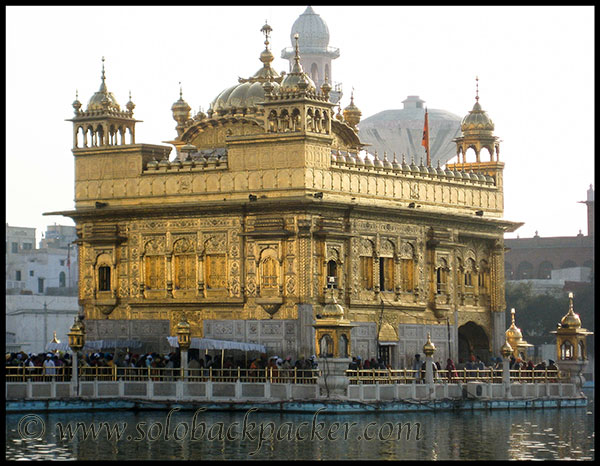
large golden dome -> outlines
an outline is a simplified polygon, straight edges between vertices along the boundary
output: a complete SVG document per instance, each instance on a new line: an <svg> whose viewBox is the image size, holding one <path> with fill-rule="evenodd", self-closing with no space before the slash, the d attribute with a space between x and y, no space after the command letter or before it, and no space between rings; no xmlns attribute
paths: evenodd
<svg viewBox="0 0 600 466"><path fill-rule="evenodd" d="M265 100L265 93L263 85L267 81L271 83L274 92L279 88L280 76L270 65L274 58L269 48L269 35L272 30L268 24L265 24L261 30L265 35L265 49L261 53L259 58L263 65L253 76L247 79L240 78L239 83L220 92L210 105L209 114L216 112L222 114L230 112L252 113L257 109L257 105Z"/></svg>

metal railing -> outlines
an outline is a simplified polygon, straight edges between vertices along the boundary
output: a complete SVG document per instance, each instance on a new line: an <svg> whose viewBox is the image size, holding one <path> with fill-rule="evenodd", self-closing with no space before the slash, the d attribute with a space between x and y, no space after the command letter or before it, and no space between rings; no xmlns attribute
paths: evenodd
<svg viewBox="0 0 600 466"><path fill-rule="evenodd" d="M390 384L425 383L425 370L399 369L364 369L360 370L345 370L350 384ZM459 369L451 371L445 370L436 370L433 374L435 383L466 383L471 382L502 383L504 372L500 369L486 368L488 369ZM527 370L519 369L510 371L510 383L554 383L568 380L568 374L555 370Z"/></svg>
<svg viewBox="0 0 600 466"><path fill-rule="evenodd" d="M320 373L319 369L300 369L296 368L284 369L270 367L259 369L228 368L224 369L205 368L193 369L141 367L97 366L84 366L78 368L79 381L165 381L186 380L192 382L233 382L240 381L246 383L259 382L302 384L316 384ZM6 367L6 382L22 382L71 381L71 367L58 367L54 368L15 366Z"/></svg>
<svg viewBox="0 0 600 466"><path fill-rule="evenodd" d="M58 381L56 382L70 381L72 372L70 366L58 366L54 368L21 366L8 366L5 368L6 382L26 382L28 381L37 382Z"/></svg>

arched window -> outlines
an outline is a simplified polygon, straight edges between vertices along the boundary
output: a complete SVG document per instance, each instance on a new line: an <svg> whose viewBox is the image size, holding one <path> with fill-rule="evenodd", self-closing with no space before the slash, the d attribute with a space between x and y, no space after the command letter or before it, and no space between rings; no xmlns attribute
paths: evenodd
<svg viewBox="0 0 600 466"><path fill-rule="evenodd" d="M405 243L402 247L401 255L400 268L401 268L400 273L401 287L404 292L409 292L413 291L414 287L414 271L415 267L414 254L414 250L413 246L409 243Z"/></svg>
<svg viewBox="0 0 600 466"><path fill-rule="evenodd" d="M585 347L583 341L580 340L578 343L578 359L582 360L585 359Z"/></svg>
<svg viewBox="0 0 600 466"><path fill-rule="evenodd" d="M316 63L312 63L311 68L311 77L315 84L318 86L319 81L320 83L319 77L318 68Z"/></svg>
<svg viewBox="0 0 600 466"><path fill-rule="evenodd" d="M109 266L100 266L98 269L98 291L111 291L111 270Z"/></svg>
<svg viewBox="0 0 600 466"><path fill-rule="evenodd" d="M517 269L516 275L516 279L518 280L529 279L533 278L533 266L528 262L525 261L520 263Z"/></svg>
<svg viewBox="0 0 600 466"><path fill-rule="evenodd" d="M538 271L538 278L541 279L550 279L551 277L551 272L553 267L551 262L547 261L543 261L539 266Z"/></svg>
<svg viewBox="0 0 600 466"><path fill-rule="evenodd" d="M362 288L369 290L373 290L373 257L365 256L360 256L360 276Z"/></svg>
<svg viewBox="0 0 600 466"><path fill-rule="evenodd" d="M326 286L329 288L338 288L337 262L332 259L327 262L327 282Z"/></svg>
<svg viewBox="0 0 600 466"><path fill-rule="evenodd" d="M319 346L320 352L320 357L332 357L334 349L334 343L332 337L328 334L326 334L321 337Z"/></svg>
<svg viewBox="0 0 600 466"><path fill-rule="evenodd" d="M561 269L570 268L578 267L577 266L575 262L571 260L567 260L561 265Z"/></svg>
<svg viewBox="0 0 600 466"><path fill-rule="evenodd" d="M261 290L273 290L278 288L278 269L279 263L272 257L268 257L262 261L261 280Z"/></svg>
<svg viewBox="0 0 600 466"><path fill-rule="evenodd" d="M380 257L379 261L380 283L380 290L388 292L394 291L394 261L392 257Z"/></svg>
<svg viewBox="0 0 600 466"><path fill-rule="evenodd" d="M573 358L573 346L570 341L564 341L560 348L561 348L561 359L565 360L569 360Z"/></svg>
<svg viewBox="0 0 600 466"><path fill-rule="evenodd" d="M478 275L478 286L480 295L488 296L489 291L489 267L487 261L481 259Z"/></svg>
<svg viewBox="0 0 600 466"><path fill-rule="evenodd" d="M448 268L446 260L444 258L440 258L438 263L438 267L436 269L436 290L437 294L443 294L447 293L447 280Z"/></svg>
<svg viewBox="0 0 600 466"><path fill-rule="evenodd" d="M223 289L227 288L226 254L206 254L206 284L208 289Z"/></svg>
<svg viewBox="0 0 600 466"><path fill-rule="evenodd" d="M348 357L349 356L348 351L348 340L346 336L347 335L341 334L339 337L338 347L339 349L339 357L344 358Z"/></svg>
<svg viewBox="0 0 600 466"><path fill-rule="evenodd" d="M505 279L508 280L512 280L513 278L513 271L512 264L507 262L505 262Z"/></svg>
<svg viewBox="0 0 600 466"><path fill-rule="evenodd" d="M467 259L464 274L464 284L466 288L468 288L472 289L473 287L473 275L475 272L475 262L474 260L470 258L471 259Z"/></svg>
<svg viewBox="0 0 600 466"><path fill-rule="evenodd" d="M66 277L65 272L63 272L61 271L59 275L59 287L66 287Z"/></svg>
<svg viewBox="0 0 600 466"><path fill-rule="evenodd" d="M194 289L196 286L196 257L192 242L186 239L181 239L176 241L173 248L174 252L173 268L174 280L174 285L175 289Z"/></svg>

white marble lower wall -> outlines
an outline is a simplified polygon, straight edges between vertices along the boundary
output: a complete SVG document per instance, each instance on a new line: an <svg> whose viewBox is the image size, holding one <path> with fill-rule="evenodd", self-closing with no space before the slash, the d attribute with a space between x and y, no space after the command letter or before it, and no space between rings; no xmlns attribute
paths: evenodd
<svg viewBox="0 0 600 466"><path fill-rule="evenodd" d="M105 382L94 381L79 383L79 397L86 399L105 398L189 401L242 401L313 400L324 399L319 393L319 385L232 382L228 383L206 382L127 382L123 381ZM365 384L349 385L346 392L348 401L440 400L449 399L469 399L476 400L505 399L505 389L503 384L473 383L463 384ZM5 384L5 392L6 400L41 400L69 398L72 388L70 382L10 382ZM536 399L577 397L578 393L574 384L551 383L547 384L511 384L509 398L529 400Z"/></svg>

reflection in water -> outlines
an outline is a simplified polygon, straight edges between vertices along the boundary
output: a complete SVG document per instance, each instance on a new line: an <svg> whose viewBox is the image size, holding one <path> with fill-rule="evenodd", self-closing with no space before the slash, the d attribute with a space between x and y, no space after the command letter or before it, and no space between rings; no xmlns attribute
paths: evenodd
<svg viewBox="0 0 600 466"><path fill-rule="evenodd" d="M194 424L194 411L172 412L167 430L167 411L71 413L38 413L46 428L42 439L22 439L18 425L24 414L6 415L6 458L13 460L63 459L96 460L242 459L412 459L420 460L497 459L594 459L594 405L592 392L585 392L591 400L587 408L532 410L467 411L461 412L345 415L258 413L199 413ZM57 423L76 429L77 424L99 426L108 424L96 432L97 438L84 439L82 431L69 440L60 438ZM123 427L120 440L116 440L116 430L109 440L106 426ZM244 437L244 420L248 429ZM196 426L195 439L191 428ZM202 421L206 428L202 436ZM31 433L33 426L24 430Z"/></svg>

